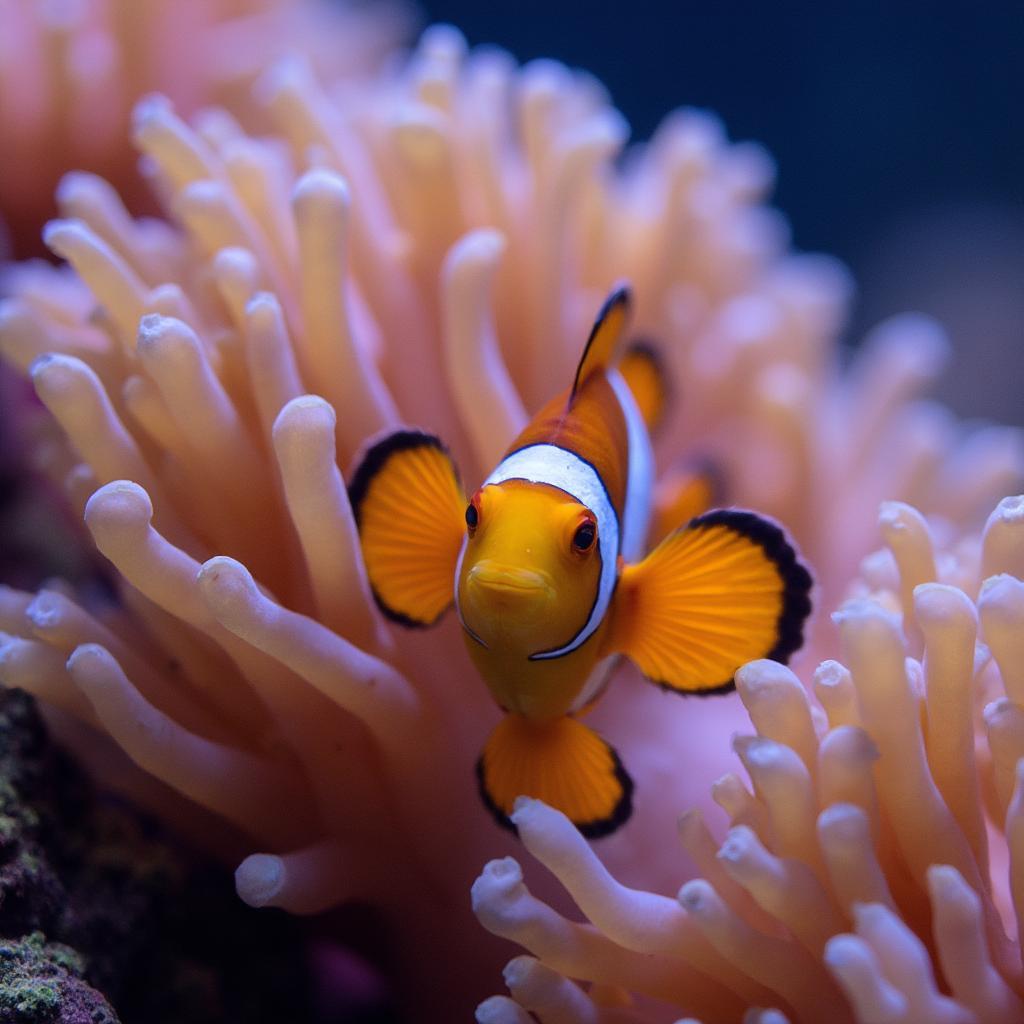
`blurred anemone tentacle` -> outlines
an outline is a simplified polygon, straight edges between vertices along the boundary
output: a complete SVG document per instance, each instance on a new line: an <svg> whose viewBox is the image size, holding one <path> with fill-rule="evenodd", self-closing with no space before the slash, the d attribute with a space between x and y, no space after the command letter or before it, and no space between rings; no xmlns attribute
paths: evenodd
<svg viewBox="0 0 1024 1024"><path fill-rule="evenodd" d="M813 1023L827 1004L830 1020L872 1024L877 1021L1015 1022L1024 1016L1020 882L1024 852L1024 712L1017 702L1024 582L1019 577L1024 538L1020 496L1002 500L983 530L941 545L937 528L912 507L882 504L878 526L895 568L883 588L860 578L836 616L844 665L825 661L814 674L819 706L791 670L769 661L750 662L737 674L737 687L757 734L733 740L752 782L743 800L719 799L732 824L710 860L711 836L693 812L681 821L679 836L704 876L685 883L675 899L619 884L565 817L537 800L522 800L512 815L527 851L555 875L591 925L590 948L613 942L615 954L567 956L547 940L556 912L526 890L522 867L511 857L489 863L474 886L474 904L482 925L528 949L549 990L586 1007L587 994L565 987L598 977L625 979L634 996L653 995L684 967L725 985L748 1006L773 1006L778 1020ZM518 981L518 956L505 973L513 1002L544 1021L619 1019L597 1009L550 1015ZM731 1019L724 1001L708 1008L698 987L674 1000L676 1009L708 1022ZM636 953L648 954L656 982L627 973ZM484 1023L504 1004L487 1000L477 1012ZM1012 622L1016 646L1003 646ZM648 1019L637 1001L635 1022Z"/></svg>

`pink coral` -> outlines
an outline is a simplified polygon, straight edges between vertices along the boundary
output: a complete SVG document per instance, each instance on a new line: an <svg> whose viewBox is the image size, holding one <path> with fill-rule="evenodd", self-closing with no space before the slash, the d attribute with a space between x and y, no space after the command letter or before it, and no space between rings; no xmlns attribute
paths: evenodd
<svg viewBox="0 0 1024 1024"><path fill-rule="evenodd" d="M954 522L970 521L1021 469L1017 435L966 431L911 400L939 365L943 341L920 319L886 324L851 374L840 373L834 345L846 280L829 260L787 255L781 221L760 205L771 167L756 147L728 145L712 117L679 111L620 168L626 126L593 79L545 60L520 68L497 51L468 52L455 31L429 30L411 57L374 82L324 89L304 62L277 64L256 88L277 135L256 137L221 115L182 120L168 101L150 97L135 107L134 134L167 219L133 220L110 185L92 175L70 174L58 190L64 218L47 226L46 242L69 266L21 266L10 271L13 295L0 312L0 349L32 382L52 417L44 461L110 565L119 601L106 607L52 585L36 595L0 590L0 679L32 690L52 707L51 722L104 779L239 860L237 887L247 901L308 913L353 898L373 902L398 923L410 987L461 1007L485 990L501 944L480 941L464 893L483 860L517 849L479 805L471 769L496 712L467 661L455 623L414 635L384 626L369 596L343 477L375 432L410 421L448 439L468 483L490 467L528 411L569 380L588 326L611 281L629 277L638 297L637 330L656 340L678 385L678 403L658 442L661 460L711 453L725 465L730 500L762 507L792 525L828 599L842 591L871 542L874 511L882 497L911 498ZM593 716L629 762L639 785L635 821L601 846L626 883L654 887L679 875L668 815L693 803L722 768L737 701L689 703L625 678ZM462 982L436 986L437 962L459 963ZM725 783L721 799L745 800L741 786Z"/></svg>
<svg viewBox="0 0 1024 1024"><path fill-rule="evenodd" d="M125 190L134 205L141 195L130 152L122 145L131 110L139 95L158 90L170 97L182 113L191 114L210 104L225 104L235 115L250 119L257 109L250 99L251 82L271 60L289 51L313 54L319 67L331 77L369 75L402 34L408 21L398 4L367 9L311 0L1 0L0 13L0 148L6 154L0 184L0 221L5 221L18 251L34 253L43 221L53 215L53 192L63 172L71 166L103 175Z"/></svg>
<svg viewBox="0 0 1024 1024"><path fill-rule="evenodd" d="M746 665L737 675L739 692L756 731L732 741L753 786L729 774L712 788L732 824L722 844L714 842L698 811L682 817L678 835L703 876L684 883L676 899L620 886L564 817L537 801L523 800L513 816L528 851L554 873L595 928L571 924L528 893L516 860L492 861L473 888L477 913L485 927L523 945L534 955L511 961L505 975L516 1004L497 996L477 1011L481 1022L517 1020L522 1007L542 1021L627 1020L607 1005L603 988L588 996L567 978L595 980L666 1002L705 1021L734 1021L746 1006L773 1007L744 1020L814 1022L828 1009L828 1020L1010 1024L1024 1017L1021 917L1024 912L1024 723L1021 660L1024 650L1024 496L1001 501L980 536L970 534L944 550L934 545L935 530L910 506L887 504L881 514L885 553L872 560L872 580L836 614L844 662L825 661L812 676L819 704L810 703L805 685L788 669L767 660ZM631 1020L657 1019L638 1007Z"/></svg>

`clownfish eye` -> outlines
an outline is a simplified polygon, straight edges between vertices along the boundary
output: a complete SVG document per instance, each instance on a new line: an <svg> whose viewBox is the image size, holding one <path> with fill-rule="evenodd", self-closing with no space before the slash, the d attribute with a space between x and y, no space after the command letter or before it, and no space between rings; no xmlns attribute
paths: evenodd
<svg viewBox="0 0 1024 1024"><path fill-rule="evenodd" d="M582 553L589 551L593 547L596 537L596 525L592 520L587 520L577 527L572 539L572 544L575 551Z"/></svg>
<svg viewBox="0 0 1024 1024"><path fill-rule="evenodd" d="M471 536L475 530L479 521L479 514L476 505L472 502L466 507L465 520Z"/></svg>

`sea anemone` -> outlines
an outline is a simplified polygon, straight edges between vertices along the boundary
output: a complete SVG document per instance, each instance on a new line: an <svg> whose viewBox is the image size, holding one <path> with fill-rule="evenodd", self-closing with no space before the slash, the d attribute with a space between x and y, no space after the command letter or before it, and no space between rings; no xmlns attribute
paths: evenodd
<svg viewBox="0 0 1024 1024"><path fill-rule="evenodd" d="M620 885L562 815L536 800L521 799L513 817L526 849L557 877L593 927L571 923L527 891L519 863L511 858L490 862L474 886L474 904L483 926L524 946L532 955L515 958L504 973L513 998L493 997L477 1010L480 1022L521 1021L524 1008L542 1022L624 1019L606 1010L609 985L668 1003L707 1022L738 1020L745 1006L766 1008L743 1020L812 1022L823 1018L869 1024L882 1021L1013 1022L1024 1019L1021 926L1024 922L1024 648L1024 496L999 503L980 537L971 534L938 551L933 528L909 505L885 504L880 517L886 548L868 561L868 575L836 614L844 662L824 661L806 686L789 669L769 661L751 662L737 673L738 691L757 733L732 739L752 785L729 773L711 789L731 821L723 843L715 843L698 809L679 819L679 836L702 876L685 882L675 898ZM590 996L568 978L602 982Z"/></svg>
<svg viewBox="0 0 1024 1024"><path fill-rule="evenodd" d="M1019 438L993 428L968 434L937 410L910 401L940 366L943 342L935 325L916 317L884 324L850 373L841 372L834 341L846 291L846 276L828 259L787 255L783 222L760 204L772 167L758 147L728 144L712 116L688 110L671 114L651 142L623 154L626 126L593 78L545 60L521 68L497 50L468 51L456 31L437 27L378 81L324 90L303 61L279 63L255 87L278 136L254 137L225 116L183 120L166 99L147 97L134 110L134 135L167 220L134 220L102 179L72 173L57 191L65 218L47 225L46 244L70 266L23 265L8 271L13 296L0 311L0 351L31 380L53 419L38 441L37 460L62 487L109 566L113 602L52 583L36 594L0 590L0 678L45 700L52 724L100 778L240 863L235 880L245 901L307 913L358 898L390 914L423 1019L455 990L456 1008L484 992L502 943L481 941L464 894L481 862L517 848L480 806L471 769L497 713L468 662L456 623L413 634L384 624L369 593L345 483L360 449L378 432L405 422L436 432L449 443L468 485L489 470L531 410L569 381L594 313L613 281L629 278L637 295L635 329L660 351L675 394L656 443L666 473L713 458L730 502L755 505L787 522L816 570L821 595L840 595L872 542L873 510L882 498L910 499L952 523L968 523L1021 473ZM692 704L625 678L593 714L637 776L635 819L601 847L626 882L655 887L679 876L664 812L693 804L722 766L736 699ZM438 985L437 963L459 963L458 979Z"/></svg>
<svg viewBox="0 0 1024 1024"><path fill-rule="evenodd" d="M250 84L271 59L292 51L309 54L331 78L370 74L405 31L407 21L399 5L379 4L373 9L315 0L21 0L1 0L0 11L0 150L8 155L0 181L0 223L6 222L17 251L34 253L43 221L53 215L53 192L65 169L80 168L103 175L136 198L141 190L134 174L134 159L123 143L132 107L140 95L156 90L170 97L183 114L189 115L210 104L224 105L236 115L251 118L257 110L250 98Z"/></svg>

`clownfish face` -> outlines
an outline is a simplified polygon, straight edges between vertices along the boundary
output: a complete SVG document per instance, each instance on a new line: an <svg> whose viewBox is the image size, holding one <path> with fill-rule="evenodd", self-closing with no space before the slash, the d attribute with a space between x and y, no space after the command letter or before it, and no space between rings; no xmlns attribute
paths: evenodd
<svg viewBox="0 0 1024 1024"><path fill-rule="evenodd" d="M563 491L548 485L512 480L481 488L466 508L467 540L457 579L458 609L465 627L483 646L522 658L565 645L586 623L597 593L601 567L596 518L590 510Z"/></svg>

